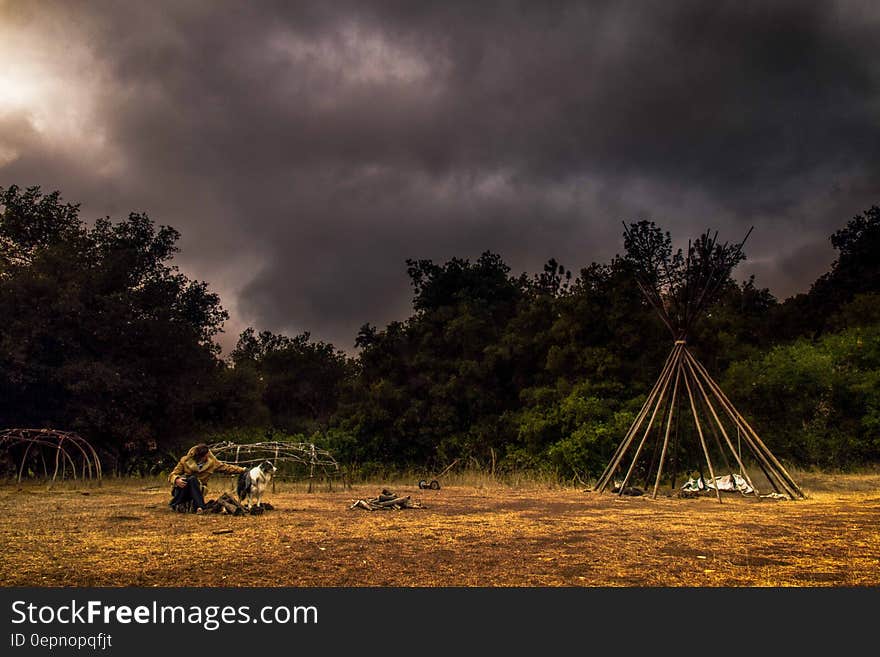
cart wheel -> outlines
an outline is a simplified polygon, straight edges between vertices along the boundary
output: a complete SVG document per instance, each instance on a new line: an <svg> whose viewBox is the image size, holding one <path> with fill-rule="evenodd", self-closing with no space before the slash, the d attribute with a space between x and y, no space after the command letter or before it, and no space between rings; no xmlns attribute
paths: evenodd
<svg viewBox="0 0 880 657"><path fill-rule="evenodd" d="M419 480L418 485L419 489L427 489L429 486L427 481L425 480Z"/></svg>
<svg viewBox="0 0 880 657"><path fill-rule="evenodd" d="M430 483L430 489L434 490L438 490L440 489L440 485L438 481L433 479Z"/></svg>

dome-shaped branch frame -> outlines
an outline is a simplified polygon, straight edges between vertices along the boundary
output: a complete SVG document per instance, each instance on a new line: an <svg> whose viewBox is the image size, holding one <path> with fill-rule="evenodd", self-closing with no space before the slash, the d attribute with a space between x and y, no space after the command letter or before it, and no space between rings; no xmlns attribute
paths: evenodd
<svg viewBox="0 0 880 657"><path fill-rule="evenodd" d="M68 477L68 469L73 479L94 480L100 481L102 477L102 466L97 452L89 442L77 433L47 428L38 429L20 428L14 428L0 431L0 452L6 452L15 463L17 456L17 481L21 483L29 459L39 459L43 470L43 476L53 482L58 481L59 475L63 481Z"/></svg>

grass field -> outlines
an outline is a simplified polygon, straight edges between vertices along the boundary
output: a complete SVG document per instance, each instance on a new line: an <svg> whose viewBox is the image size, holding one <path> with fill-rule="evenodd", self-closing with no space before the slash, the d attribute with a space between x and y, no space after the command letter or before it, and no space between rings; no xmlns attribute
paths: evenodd
<svg viewBox="0 0 880 657"><path fill-rule="evenodd" d="M190 515L173 513L167 508L168 486L144 480L106 480L101 486L65 483L48 490L44 484L0 485L0 540L4 555L0 568L0 585L57 586L651 586L875 586L880 584L880 474L828 475L800 473L796 476L810 497L798 502L744 499L735 494L719 505L714 499L626 498L526 482L504 486L488 478L469 481L452 479L439 491L419 490L414 482L363 484L350 489L306 493L300 485L280 484L276 493L266 497L277 509L260 516ZM423 503L424 509L370 512L348 508L354 499L373 497L383 485ZM214 478L209 498L233 485Z"/></svg>

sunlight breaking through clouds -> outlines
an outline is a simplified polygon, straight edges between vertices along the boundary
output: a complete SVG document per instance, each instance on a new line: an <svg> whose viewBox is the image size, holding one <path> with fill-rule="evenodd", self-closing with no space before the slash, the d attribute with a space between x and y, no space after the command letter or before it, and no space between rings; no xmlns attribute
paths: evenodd
<svg viewBox="0 0 880 657"><path fill-rule="evenodd" d="M27 149L35 146L51 151L72 155L77 159L91 161L98 171L106 175L121 169L121 155L111 148L103 121L101 103L105 93L104 88L111 84L104 66L94 55L85 42L70 38L67 28L54 22L47 22L7 19L0 22L0 129L0 152L0 166L7 165L28 154Z"/></svg>

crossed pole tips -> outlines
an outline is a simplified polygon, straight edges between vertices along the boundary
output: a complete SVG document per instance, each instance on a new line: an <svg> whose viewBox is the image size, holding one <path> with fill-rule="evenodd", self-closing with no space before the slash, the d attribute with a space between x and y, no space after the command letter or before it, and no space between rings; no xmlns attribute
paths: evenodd
<svg viewBox="0 0 880 657"><path fill-rule="evenodd" d="M671 252L668 236L644 222L624 227L628 255L636 266L636 280L643 294L673 336L674 344L660 375L593 489L603 493L620 471L625 473L615 491L623 496L650 441L654 444L653 455L639 473L644 475L646 490L652 482L651 497L656 498L668 460L672 457L671 486L674 492L679 454L681 420L690 416L718 503L722 501L711 453L722 460L726 469L732 473L731 456L753 495L761 496L743 460L742 444L776 493L792 499L805 497L804 493L688 347L687 337L696 321L715 300L734 266L743 259L742 248L752 231L737 245L720 244L710 230L688 246L687 255Z"/></svg>

